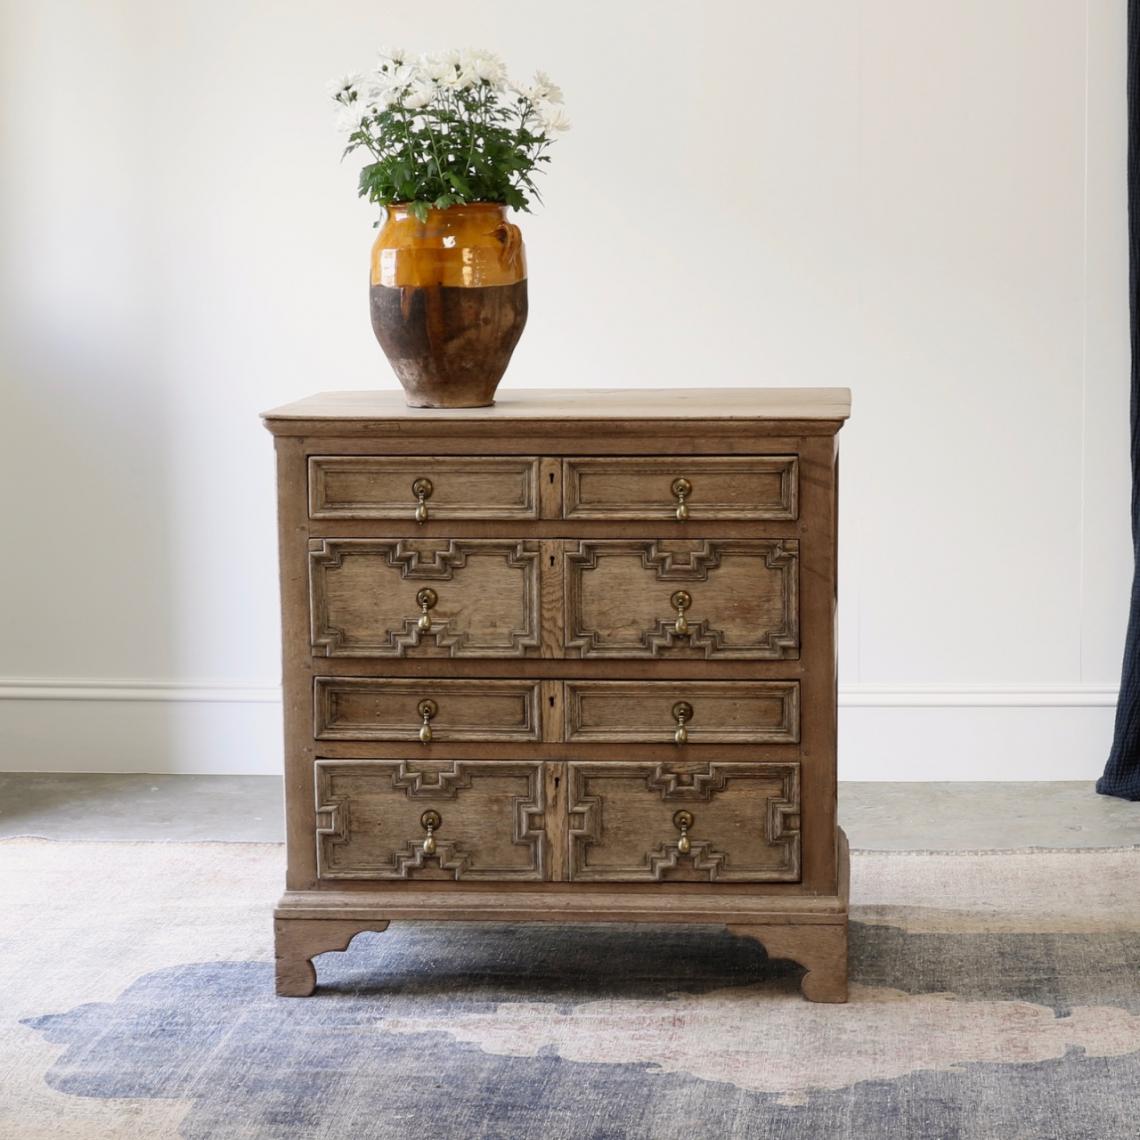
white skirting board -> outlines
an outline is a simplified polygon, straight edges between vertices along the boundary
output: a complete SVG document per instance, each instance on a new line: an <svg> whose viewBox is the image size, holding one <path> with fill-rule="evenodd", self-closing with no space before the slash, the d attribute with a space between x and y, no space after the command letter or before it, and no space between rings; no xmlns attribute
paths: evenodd
<svg viewBox="0 0 1140 1140"><path fill-rule="evenodd" d="M276 685L223 682L8 678L0 681L0 771L181 773L188 774L278 774L281 769L280 693ZM1104 686L841 685L839 697L839 773L842 780L1092 780L1102 771L1111 739L1117 689Z"/></svg>

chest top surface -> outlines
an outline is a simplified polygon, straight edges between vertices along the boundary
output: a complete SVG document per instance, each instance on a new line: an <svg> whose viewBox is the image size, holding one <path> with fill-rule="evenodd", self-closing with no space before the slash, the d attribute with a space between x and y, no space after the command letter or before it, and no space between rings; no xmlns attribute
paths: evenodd
<svg viewBox="0 0 1140 1140"><path fill-rule="evenodd" d="M502 431L525 431L543 425L565 428L580 424L610 426L645 420L658 428L670 421L709 424L774 423L783 430L814 434L833 434L850 414L850 391L845 388L738 388L662 389L539 389L507 391L491 407L454 409L408 408L400 391L345 391L320 393L262 413L267 428L276 435L332 435L349 430L354 434L369 431L468 431L495 428Z"/></svg>

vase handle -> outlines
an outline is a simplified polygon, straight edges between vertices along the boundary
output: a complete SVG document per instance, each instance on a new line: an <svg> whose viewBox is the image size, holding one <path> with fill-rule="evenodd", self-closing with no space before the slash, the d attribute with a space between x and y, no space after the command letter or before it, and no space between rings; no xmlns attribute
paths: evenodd
<svg viewBox="0 0 1140 1140"><path fill-rule="evenodd" d="M522 237L520 227L503 220L496 229L495 233L502 246L499 257L500 264L504 269L517 271L521 270Z"/></svg>

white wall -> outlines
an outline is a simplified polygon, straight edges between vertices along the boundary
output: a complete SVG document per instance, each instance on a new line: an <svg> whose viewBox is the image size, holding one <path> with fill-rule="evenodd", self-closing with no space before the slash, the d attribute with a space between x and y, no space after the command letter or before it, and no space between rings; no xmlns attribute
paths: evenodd
<svg viewBox="0 0 1140 1140"><path fill-rule="evenodd" d="M493 0L379 6L371 0L0 0L0 457L6 482L6 556L0 562L0 769L275 772L280 762L272 450L256 412L318 389L395 386L368 326L365 277L373 211L354 197L355 167L340 164L324 80L368 63L381 42L417 49L472 44L499 49L517 73L544 66L563 84L576 129L558 145L540 214L523 219L531 269L531 320L505 384L531 386L851 385L856 402L843 442L841 775L851 779L1087 778L1100 772L1109 738L1129 585L1124 0L712 0L705 4L619 0L561 6Z"/></svg>

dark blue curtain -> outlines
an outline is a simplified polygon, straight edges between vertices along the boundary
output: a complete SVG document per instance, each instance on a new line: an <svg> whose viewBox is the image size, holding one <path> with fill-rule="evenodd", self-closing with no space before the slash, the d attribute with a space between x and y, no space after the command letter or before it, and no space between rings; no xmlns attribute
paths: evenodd
<svg viewBox="0 0 1140 1140"><path fill-rule="evenodd" d="M1140 801L1140 326L1140 299L1137 292L1140 279L1140 109L1140 0L1128 0L1128 23L1127 97L1128 103L1128 185L1131 327L1131 445L1132 479L1131 521L1134 553L1134 574L1113 746L1103 775L1096 785L1099 793Z"/></svg>

